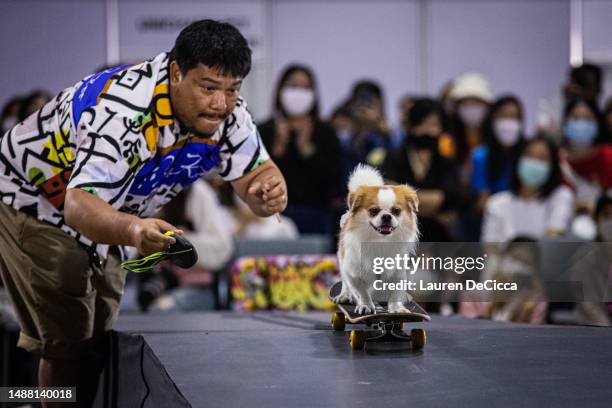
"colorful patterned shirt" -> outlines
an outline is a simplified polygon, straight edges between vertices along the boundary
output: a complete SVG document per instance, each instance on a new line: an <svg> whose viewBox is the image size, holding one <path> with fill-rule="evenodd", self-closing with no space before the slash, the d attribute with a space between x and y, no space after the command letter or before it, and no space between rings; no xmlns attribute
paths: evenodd
<svg viewBox="0 0 612 408"><path fill-rule="evenodd" d="M0 137L0 201L60 228L105 258L109 246L94 243L64 223L63 212L65 192L69 188L81 188L99 197L120 211L142 217L152 216L166 203L204 174L214 172L229 181L237 179L266 161L269 157L243 100L239 99L233 112L211 137L205 138L188 133L174 118L169 97L168 70L168 55L164 53L137 65L115 67L92 75L66 89L41 109Z"/></svg>

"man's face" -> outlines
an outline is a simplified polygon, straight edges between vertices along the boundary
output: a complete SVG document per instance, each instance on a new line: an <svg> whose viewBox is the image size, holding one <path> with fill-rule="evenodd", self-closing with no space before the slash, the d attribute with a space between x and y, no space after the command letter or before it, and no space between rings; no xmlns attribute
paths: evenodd
<svg viewBox="0 0 612 408"><path fill-rule="evenodd" d="M172 106L175 117L192 132L199 134L211 135L233 111L239 95L242 78L225 75L216 69L200 64L183 75L176 61L171 61L170 66L170 93Z"/></svg>

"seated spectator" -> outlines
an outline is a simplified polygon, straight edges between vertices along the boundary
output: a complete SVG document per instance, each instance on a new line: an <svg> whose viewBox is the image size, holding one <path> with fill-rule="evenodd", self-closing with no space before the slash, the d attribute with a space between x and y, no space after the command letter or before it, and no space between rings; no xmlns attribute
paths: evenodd
<svg viewBox="0 0 612 408"><path fill-rule="evenodd" d="M481 237L481 241L486 242L501 243L510 241L519 236L528 236L538 239L545 237L555 237L566 233L574 214L574 194L567 186L561 184L562 179L557 150L551 141L542 137L537 137L527 142L520 150L517 161L514 167L509 191L501 192L492 195L488 200L485 207Z"/></svg>
<svg viewBox="0 0 612 408"><path fill-rule="evenodd" d="M33 92L24 98L20 106L19 113L19 121L23 121L34 112L38 111L41 108L48 102L51 100L51 96L47 91L38 90Z"/></svg>
<svg viewBox="0 0 612 408"><path fill-rule="evenodd" d="M569 68L567 80L561 87L560 91L548 98L540 101L537 117L538 132L552 138L556 141L560 140L563 132L563 112L567 103L577 98L584 99L597 106L601 94L602 86L602 69L597 65L589 63L583 63L582 65Z"/></svg>
<svg viewBox="0 0 612 408"><path fill-rule="evenodd" d="M450 130L455 142L457 154L457 159L464 169L465 179L469 178L469 160L471 156L471 152L474 148L482 143L482 125L493 97L488 80L480 74L476 73L465 73L454 80L451 92L451 97L454 102L454 109L453 114L450 119Z"/></svg>
<svg viewBox="0 0 612 408"><path fill-rule="evenodd" d="M402 146L405 140L409 126L409 113L417 97L412 95L406 95L400 100L399 107L399 114L400 122L399 126L393 128L390 136L391 140L390 145L391 149L396 149Z"/></svg>
<svg viewBox="0 0 612 408"><path fill-rule="evenodd" d="M258 127L265 146L285 177L288 188L288 206L284 214L294 220L298 227L300 233L309 233L330 234L332 230L332 202L337 192L341 170L339 142L333 127L319 118L319 98L313 73L307 66L292 65L285 69L276 88L274 116Z"/></svg>
<svg viewBox="0 0 612 408"><path fill-rule="evenodd" d="M383 174L386 178L398 183L406 183L416 188L419 196L419 223L423 241L449 241L448 225L452 219L451 215L457 204L458 170L453 162L441 156L439 152L439 138L443 131L444 115L442 105L430 99L416 99L409 113L407 135L401 147L390 152L386 157L382 167Z"/></svg>
<svg viewBox="0 0 612 408"><path fill-rule="evenodd" d="M350 140L354 131L352 119L348 101L345 101L336 107L330 116L330 123L336 132L341 145L342 146L347 146L350 144Z"/></svg>
<svg viewBox="0 0 612 408"><path fill-rule="evenodd" d="M472 318L479 317L502 321L510 321L520 323L543 324L546 320L548 305L546 301L546 293L544 283L539 275L540 263L540 254L536 241L530 237L519 236L508 243L501 246L496 262L488 263L489 268L483 271L480 280L492 278L499 282L517 283L517 290L510 294L497 292L477 292L461 294L463 300L459 305L459 311L461 315ZM469 301L472 297L490 298L490 301Z"/></svg>
<svg viewBox="0 0 612 408"><path fill-rule="evenodd" d="M387 124L384 112L383 91L377 83L368 80L359 82L354 86L347 107L351 116L351 137L343 140L342 146L343 164L343 179L348 181L348 176L354 167L360 163L368 163L374 166L380 166L384 158L385 152L391 148L390 130Z"/></svg>
<svg viewBox="0 0 612 408"><path fill-rule="evenodd" d="M501 97L494 102L483 123L482 130L484 144L474 149L472 153L472 165L471 188L473 193L477 194L478 211L482 211L490 194L509 189L513 165L522 139L523 121L523 111L521 102L514 96L509 95Z"/></svg>
<svg viewBox="0 0 612 408"><path fill-rule="evenodd" d="M580 98L571 101L567 106L564 113L563 132L564 156L565 160L563 168L564 174L576 191L577 203L577 210L592 214L597 198L607 189L612 188L612 145L605 144L605 134L603 130L603 122L597 106L586 99Z"/></svg>
<svg viewBox="0 0 612 408"><path fill-rule="evenodd" d="M19 114L22 101L21 97L14 97L9 100L5 105L2 111L0 118L0 135L4 134L8 130L19 122Z"/></svg>

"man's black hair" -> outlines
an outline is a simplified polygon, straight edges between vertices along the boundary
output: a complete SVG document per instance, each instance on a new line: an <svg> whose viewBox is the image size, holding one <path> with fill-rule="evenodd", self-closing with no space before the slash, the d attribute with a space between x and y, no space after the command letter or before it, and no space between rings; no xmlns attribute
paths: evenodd
<svg viewBox="0 0 612 408"><path fill-rule="evenodd" d="M181 71L184 75L190 70L201 64L220 70L222 74L243 78L249 73L251 66L251 51L246 40L235 26L231 24L208 19L194 22L182 30L177 38L173 49L170 54L170 59L176 61Z"/></svg>

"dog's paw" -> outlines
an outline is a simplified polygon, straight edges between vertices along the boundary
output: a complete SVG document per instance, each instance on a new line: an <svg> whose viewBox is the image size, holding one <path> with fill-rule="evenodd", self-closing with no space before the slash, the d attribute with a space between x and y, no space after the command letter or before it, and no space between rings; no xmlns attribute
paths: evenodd
<svg viewBox="0 0 612 408"><path fill-rule="evenodd" d="M333 302L336 304L340 304L351 303L351 298L350 294L346 293L340 293L340 294L336 296L333 298Z"/></svg>
<svg viewBox="0 0 612 408"><path fill-rule="evenodd" d="M388 308L390 313L410 313L410 311L400 303L398 304L396 304L390 303Z"/></svg>
<svg viewBox="0 0 612 408"><path fill-rule="evenodd" d="M367 314L371 314L374 313L374 309L371 307L365 304L359 304L361 305L357 305L355 309L355 313L363 315Z"/></svg>

